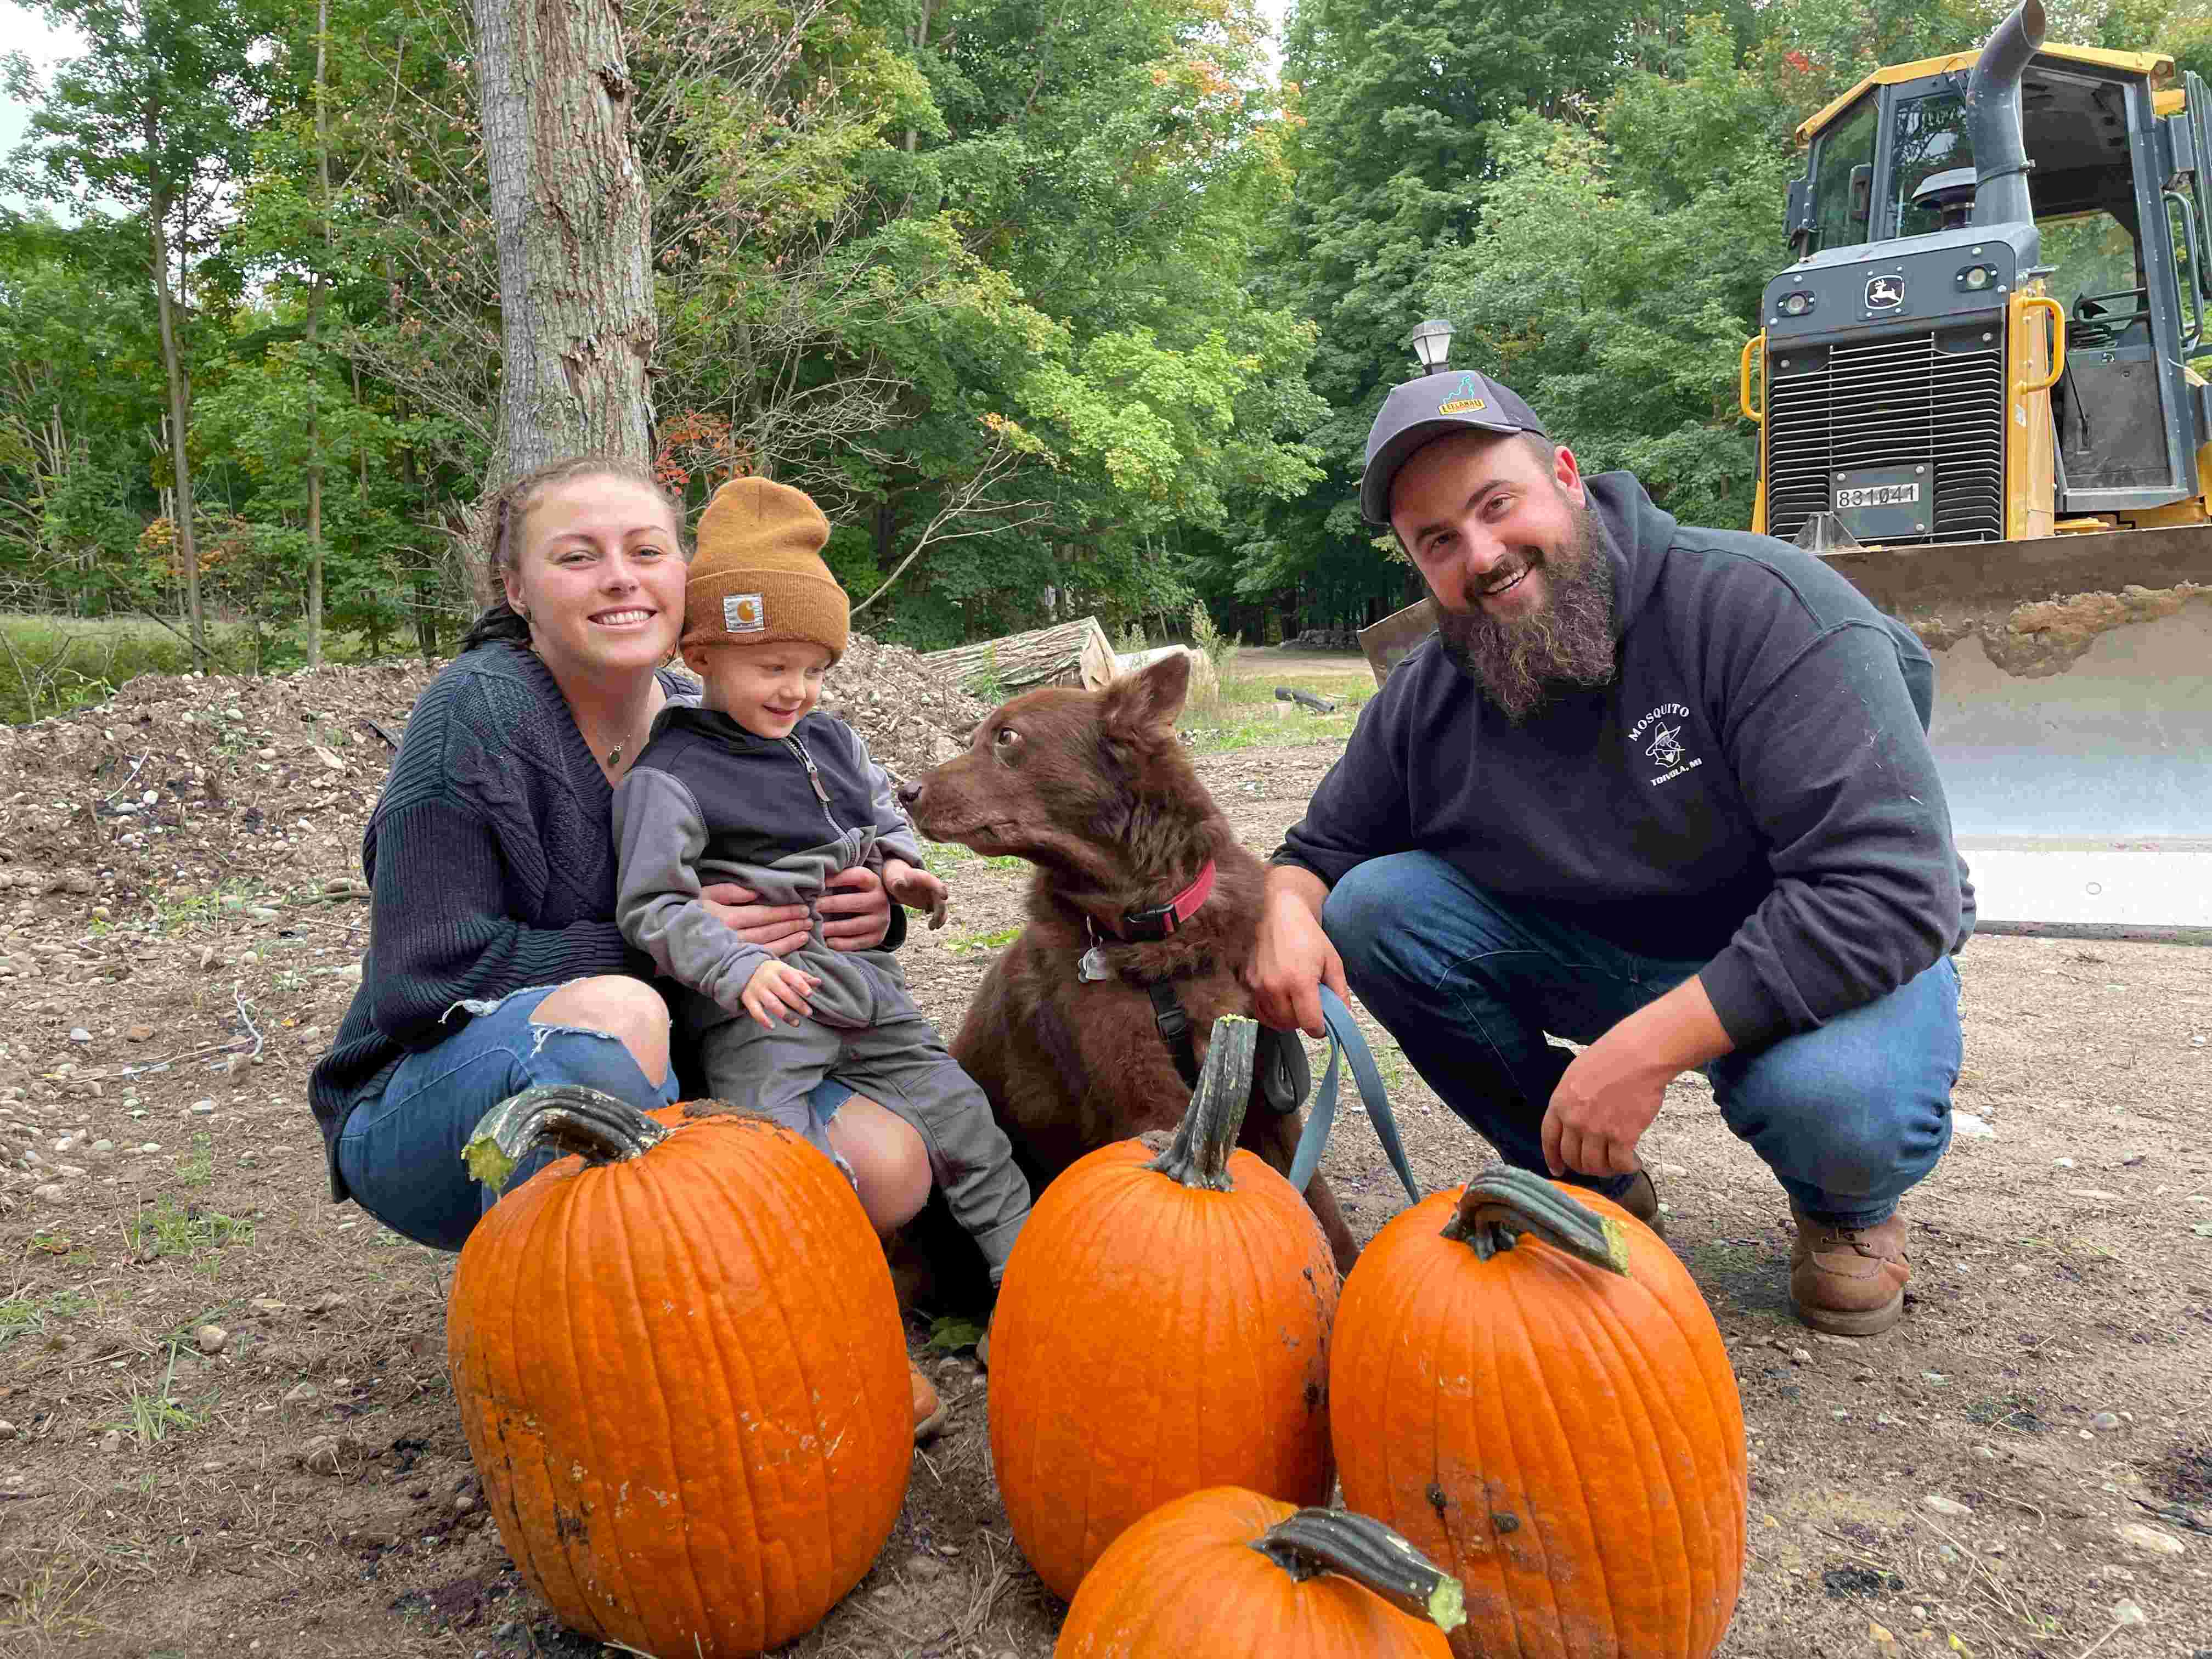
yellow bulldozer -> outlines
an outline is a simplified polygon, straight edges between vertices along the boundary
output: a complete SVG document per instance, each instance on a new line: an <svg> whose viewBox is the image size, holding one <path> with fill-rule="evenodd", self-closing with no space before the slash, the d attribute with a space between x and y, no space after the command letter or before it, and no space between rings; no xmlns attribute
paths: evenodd
<svg viewBox="0 0 2212 1659"><path fill-rule="evenodd" d="M1809 166L1790 189L1786 222L1797 259L1769 283L1740 368L1742 413L1760 425L1760 473L1753 528L1813 550L1928 643L1939 667L1933 742L1986 927L2212 941L2212 388L2188 360L2212 351L2212 89L2166 57L2044 44L2040 0L2025 0L1978 52L1880 69L1802 125ZM1417 606L1361 634L1379 679L1424 624Z"/></svg>

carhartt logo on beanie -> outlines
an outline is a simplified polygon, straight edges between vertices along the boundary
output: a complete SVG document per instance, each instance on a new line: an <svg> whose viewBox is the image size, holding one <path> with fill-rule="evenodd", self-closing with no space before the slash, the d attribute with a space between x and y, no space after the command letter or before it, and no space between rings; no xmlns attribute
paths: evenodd
<svg viewBox="0 0 2212 1659"><path fill-rule="evenodd" d="M718 489L696 526L696 553L688 576L683 647L715 643L763 644L796 640L820 644L837 660L847 650L850 600L820 556L831 526L812 499L796 489L756 477L727 482Z"/></svg>

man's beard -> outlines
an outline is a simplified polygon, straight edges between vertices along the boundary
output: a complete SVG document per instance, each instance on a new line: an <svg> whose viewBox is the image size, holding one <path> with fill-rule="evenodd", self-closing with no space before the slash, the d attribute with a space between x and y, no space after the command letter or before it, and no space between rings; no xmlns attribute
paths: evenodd
<svg viewBox="0 0 2212 1659"><path fill-rule="evenodd" d="M1497 619L1480 609L1464 614L1448 610L1431 595L1429 604L1444 652L1503 714L1516 724L1523 722L1560 686L1598 687L1613 678L1615 649L1613 625L1613 574L1600 526L1589 507L1578 507L1565 544L1549 552L1523 547L1513 550L1512 562L1490 573L1492 581L1527 564L1543 570L1548 591L1545 605L1532 616Z"/></svg>

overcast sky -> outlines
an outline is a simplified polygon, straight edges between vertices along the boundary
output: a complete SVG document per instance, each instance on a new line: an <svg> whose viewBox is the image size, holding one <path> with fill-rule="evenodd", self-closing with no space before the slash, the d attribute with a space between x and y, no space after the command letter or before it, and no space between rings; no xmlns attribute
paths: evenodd
<svg viewBox="0 0 2212 1659"><path fill-rule="evenodd" d="M82 41L72 34L58 33L49 27L40 15L9 0L0 0L0 52L24 52L40 68L82 51ZM26 135L28 112L21 104L0 93L0 157L10 153ZM0 201L9 206L23 205L18 198L0 197Z"/></svg>

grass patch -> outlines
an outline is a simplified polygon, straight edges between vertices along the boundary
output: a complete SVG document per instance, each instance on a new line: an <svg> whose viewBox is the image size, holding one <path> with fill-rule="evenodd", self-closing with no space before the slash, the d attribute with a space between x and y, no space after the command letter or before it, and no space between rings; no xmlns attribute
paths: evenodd
<svg viewBox="0 0 2212 1659"><path fill-rule="evenodd" d="M165 1372L158 1390L142 1389L134 1383L127 1398L125 1418L107 1425L133 1437L143 1449L199 1426L204 1416L177 1401L173 1394L177 1348L172 1344Z"/></svg>
<svg viewBox="0 0 2212 1659"><path fill-rule="evenodd" d="M98 1572L93 1564L79 1559L63 1564L57 1554L49 1555L44 1565L0 1578L0 1633L36 1632L48 1638L87 1637L101 1632L106 1628L84 1609Z"/></svg>
<svg viewBox="0 0 2212 1659"><path fill-rule="evenodd" d="M20 1338L44 1334L54 1322L77 1316L91 1308L91 1299L74 1291L60 1291L41 1298L21 1293L0 1300L0 1346Z"/></svg>
<svg viewBox="0 0 2212 1659"><path fill-rule="evenodd" d="M125 1237L137 1257L171 1255L191 1257L252 1242L255 1227L251 1220L236 1219L217 1212L201 1212L179 1206L173 1199L164 1197L150 1210L142 1212L135 1220L125 1224Z"/></svg>
<svg viewBox="0 0 2212 1659"><path fill-rule="evenodd" d="M204 1186L212 1181L214 1166L211 1134L204 1131L197 1131L191 1136L192 1150L177 1160L176 1170L179 1183L190 1187Z"/></svg>
<svg viewBox="0 0 2212 1659"><path fill-rule="evenodd" d="M131 678L143 673L179 674L191 672L195 654L182 635L146 617L78 617L11 613L0 614L0 720L21 724L106 700ZM206 665L215 672L250 673L255 653L252 627L240 623L210 623L207 629L209 648L218 659ZM325 632L325 657L333 661L368 660L367 641L360 637ZM271 663L271 667L291 665L289 660Z"/></svg>
<svg viewBox="0 0 2212 1659"><path fill-rule="evenodd" d="M1270 714L1243 714L1231 706L1224 706L1217 723L1200 724L1186 720L1182 728L1190 737L1192 753L1212 754L1249 748L1325 743L1340 746L1348 740L1357 720L1353 714L1310 715L1301 714L1291 719L1280 719Z"/></svg>
<svg viewBox="0 0 2212 1659"><path fill-rule="evenodd" d="M927 842L923 843L929 868L940 873L948 869L973 865L989 869L1018 869L1024 867L1027 861L1015 855L982 855L959 843Z"/></svg>
<svg viewBox="0 0 2212 1659"><path fill-rule="evenodd" d="M986 933L963 935L945 942L945 948L956 955L982 950L996 950L1011 942L1021 933L1025 924L1018 924Z"/></svg>

